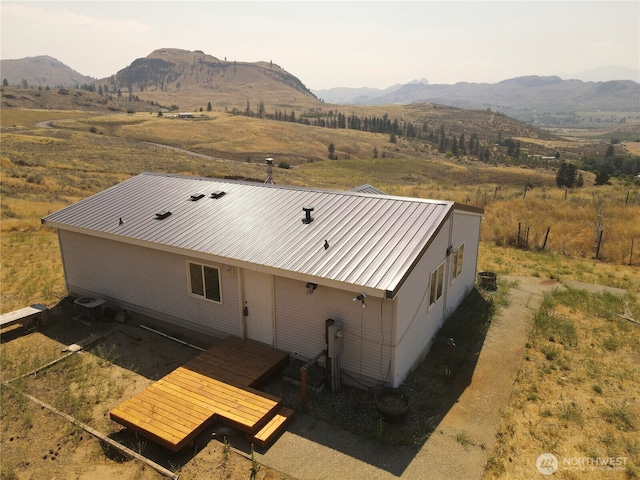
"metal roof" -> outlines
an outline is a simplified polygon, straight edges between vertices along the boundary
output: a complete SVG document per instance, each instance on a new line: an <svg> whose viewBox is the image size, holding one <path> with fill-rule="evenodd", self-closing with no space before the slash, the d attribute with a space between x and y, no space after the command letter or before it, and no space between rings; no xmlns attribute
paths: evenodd
<svg viewBox="0 0 640 480"><path fill-rule="evenodd" d="M358 186L350 190L348 190L352 192L367 193L382 195L386 195L387 194L383 191L369 184L364 184L359 186Z"/></svg>
<svg viewBox="0 0 640 480"><path fill-rule="evenodd" d="M400 197L353 192L328 191L197 177L143 173L43 218L43 224L53 227L213 260L322 284L347 284L356 291L374 292L393 296L455 206L453 202ZM311 223L304 223L305 213L303 207L313 206ZM225 193L212 199L213 192ZM205 194L201 199L192 200L199 194Z"/></svg>

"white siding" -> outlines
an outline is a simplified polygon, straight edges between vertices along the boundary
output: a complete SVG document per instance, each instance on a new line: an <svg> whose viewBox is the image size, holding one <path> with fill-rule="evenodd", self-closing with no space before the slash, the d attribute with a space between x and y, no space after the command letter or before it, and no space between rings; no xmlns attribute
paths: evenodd
<svg viewBox="0 0 640 480"><path fill-rule="evenodd" d="M448 220L430 246L428 251L418 263L398 294L396 299L397 303L395 345L394 351L395 363L393 382L395 386L400 385L414 365L424 357L436 334L444 322L443 305L447 295L443 294L437 302L429 308L429 279L431 272L447 259L446 253L448 245L449 231L449 222ZM448 276L446 276L444 287L446 289ZM444 268L449 268L448 260Z"/></svg>
<svg viewBox="0 0 640 480"><path fill-rule="evenodd" d="M191 296L188 285L187 260L202 264L208 262L174 254L66 231L59 230L60 240L68 289L71 294L96 296L106 299L112 304L174 323L180 326L212 335L230 334L239 336L241 323L239 317L237 275L227 275L226 266L212 262L208 265L220 268L222 304Z"/></svg>
<svg viewBox="0 0 640 480"><path fill-rule="evenodd" d="M465 246L464 251L462 273L452 282L450 281L448 296L446 315L448 316L453 313L473 287L476 279L481 217L478 215L472 215L463 213L455 212L453 217L454 221L451 245L456 249L463 241Z"/></svg>
<svg viewBox="0 0 640 480"><path fill-rule="evenodd" d="M402 383L411 369L424 358L438 331L442 326L447 317L453 313L473 287L475 281L481 218L479 215L455 212L442 228L397 295L396 327L394 353L394 371L393 382L396 386ZM445 294L429 309L429 277L432 271L445 260ZM447 256L447 246L457 248L464 242L465 247L462 272L453 282L451 281L452 255ZM450 228L451 217L453 222Z"/></svg>
<svg viewBox="0 0 640 480"><path fill-rule="evenodd" d="M341 361L342 370L357 379L370 383L381 383L389 378L391 366L392 321L393 317L393 301L370 297L365 300L367 308L363 309L360 302L354 304L353 299L359 291L347 292L320 286L310 295L306 293L306 283L276 276L275 285L276 329L276 345L279 350L299 353L301 357L308 359L314 357L326 348L325 329L325 321L330 318L341 322L344 327L344 349Z"/></svg>

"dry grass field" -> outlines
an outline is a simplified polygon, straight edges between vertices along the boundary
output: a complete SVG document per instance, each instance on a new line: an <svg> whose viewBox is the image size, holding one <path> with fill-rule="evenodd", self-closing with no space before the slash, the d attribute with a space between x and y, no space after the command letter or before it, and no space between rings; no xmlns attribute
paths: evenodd
<svg viewBox="0 0 640 480"><path fill-rule="evenodd" d="M75 111L1 109L2 128L1 179L1 312L7 312L35 302L55 306L66 294L56 233L40 225L40 217L143 171L159 171L193 175L258 179L267 178L263 160L268 155L293 167L274 169L275 183L344 190L367 182L391 194L450 200L485 208L478 270L594 283L627 289L629 296L620 300L604 297L584 297L580 292L549 298L536 319L527 357L514 390L512 404L505 410L497 450L488 453L487 477L526 478L511 459L522 453L568 445L577 456L626 456L631 466L615 478L640 477L637 434L640 422L637 393L640 388L640 334L637 326L615 316L628 308L637 320L640 291L640 188L616 181L601 187L592 186L593 177L585 173L585 187L567 191L556 188L553 170L480 164L470 157L450 158L402 139L391 145L387 136L354 131L323 129L210 112L189 121L143 113L133 115L84 113ZM6 366L15 364L17 357L2 344L3 380ZM327 144L334 142L340 161L327 161ZM599 259L595 260L597 226L603 231ZM532 144L561 141L524 137ZM47 420L31 409L31 423ZM372 158L375 147L387 158ZM91 451L92 459L100 459L99 449ZM553 148L571 148L563 141ZM3 406L12 399L3 392ZM52 128L37 123L52 120ZM178 147L172 150L149 142ZM77 365L84 376L88 366ZM584 478L570 473L562 478ZM98 388L117 392L106 384Z"/></svg>
<svg viewBox="0 0 640 480"><path fill-rule="evenodd" d="M534 319L533 331L527 344L527 351L516 381L509 406L503 410L503 418L496 444L487 461L485 479L529 479L536 470L536 461L542 453L554 453L559 463L555 477L566 479L613 479L640 478L640 407L637 400L640 387L640 339L639 326L620 316L639 318L640 306L632 297L605 293L595 294L577 290L557 291L546 299Z"/></svg>
<svg viewBox="0 0 640 480"><path fill-rule="evenodd" d="M52 303L65 294L55 233L40 227L40 217L145 170L208 176L265 179L264 157L270 156L293 165L293 169L274 169L276 183L345 190L367 182L391 194L450 200L486 208L482 234L483 244L518 248L535 252L542 248L546 231L550 229L544 252L561 259L570 258L592 259L595 255L597 221L603 233L599 256L599 270L609 270L625 264L640 264L640 221L640 189L618 183L601 187L591 187L592 177L585 173L585 187L566 192L555 187L555 172L543 169L489 166L468 158L450 159L424 148L422 152L405 140L391 145L385 135L349 130L333 130L211 112L202 118L186 120L145 114L84 115L80 112L2 109L2 227L2 312L35 302ZM317 160L326 157L328 144L333 142L342 161ZM147 143L162 143L202 154L196 155ZM555 277L564 274L552 265L545 269L546 274ZM386 158L372 158L375 147L387 153ZM53 128L37 125L49 119ZM636 251L632 258L632 241Z"/></svg>

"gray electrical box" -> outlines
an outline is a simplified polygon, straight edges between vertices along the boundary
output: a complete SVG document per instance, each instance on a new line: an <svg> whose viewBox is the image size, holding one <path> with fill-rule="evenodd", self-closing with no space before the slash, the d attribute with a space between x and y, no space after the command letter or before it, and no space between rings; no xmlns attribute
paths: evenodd
<svg viewBox="0 0 640 480"><path fill-rule="evenodd" d="M327 327L327 354L328 358L335 358L339 356L343 351L344 337L343 327L340 323L336 322Z"/></svg>

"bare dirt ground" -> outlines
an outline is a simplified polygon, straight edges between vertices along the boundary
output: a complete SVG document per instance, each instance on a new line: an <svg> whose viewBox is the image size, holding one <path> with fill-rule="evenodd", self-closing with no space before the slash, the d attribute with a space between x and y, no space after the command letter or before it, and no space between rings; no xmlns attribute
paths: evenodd
<svg viewBox="0 0 640 480"><path fill-rule="evenodd" d="M342 388L339 393L313 396L309 414L299 414L279 441L268 450L255 453L239 433L215 423L198 437L194 446L175 454L122 428L109 419L108 411L200 352L138 327L140 321L83 323L73 320L69 305L56 306L52 322L36 330L3 336L0 351L2 382L1 441L2 479L165 479L144 462L128 458L68 420L26 397L25 393L69 415L186 480L209 478L282 480L292 478L334 478L366 479L419 478L532 478L540 452L555 452L559 459L616 458L628 462L624 467L589 472L583 467L560 467L558 478L638 478L638 375L638 338L636 325L617 314L638 318L638 312L625 313L623 302L610 300L615 296L571 296L576 304L558 305L551 315L534 319L534 335L530 336L531 318L543 300L541 295L559 286L557 281L523 276L508 288L508 299L493 317L493 303L480 296L447 321L426 360L402 385L413 401L405 427L379 423L366 391ZM442 377L443 367L449 365L440 341L453 334L456 338L452 380ZM263 386L293 407L299 391L286 386L280 381ZM63 350L73 343L87 346L81 351L71 355ZM589 285L579 284L570 287L584 289Z"/></svg>
<svg viewBox="0 0 640 480"><path fill-rule="evenodd" d="M104 435L126 446L186 480L208 478L240 479L244 478L280 480L288 477L252 461L250 448L243 452L225 444L225 437L234 435L230 429L214 424L198 438L194 447L173 453L135 435L109 419L108 411L196 355L199 351L140 328L135 324L105 323L93 325L72 320L67 307L66 311L54 312L53 321L32 331L3 335L0 360L2 379L1 443L2 479L78 479L105 480L113 478L151 480L166 478L145 463L129 458L63 417L25 397L25 393L89 426ZM64 350L70 345L87 343L97 338L95 342L74 355ZM22 378L16 378L58 359L58 363Z"/></svg>

